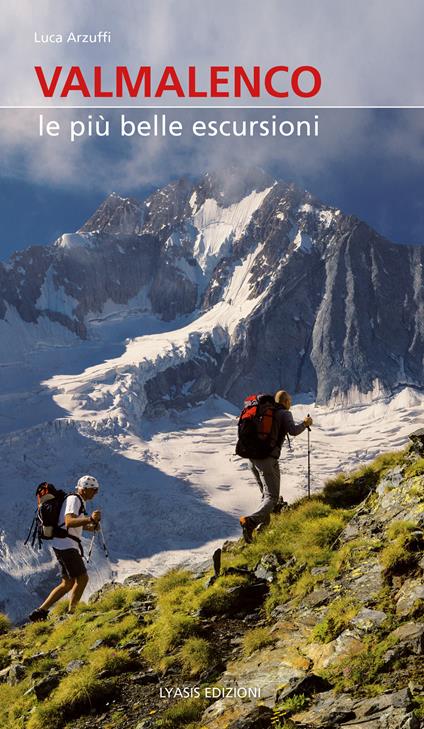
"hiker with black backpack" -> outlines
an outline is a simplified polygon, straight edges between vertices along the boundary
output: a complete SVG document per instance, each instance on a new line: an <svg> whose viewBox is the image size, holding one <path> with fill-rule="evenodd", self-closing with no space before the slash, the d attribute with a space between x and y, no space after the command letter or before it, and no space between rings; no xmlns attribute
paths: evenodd
<svg viewBox="0 0 424 729"><path fill-rule="evenodd" d="M309 415L300 423L296 425L290 412L291 402L291 396L284 390L279 390L274 396L264 394L251 396L245 400L243 410L240 416L238 428L238 440L236 448L237 455L250 460L250 465L261 492L262 497L260 508L253 514L240 517L240 524L242 528L244 540L249 544L252 540L253 531L261 526L266 526L270 521L270 515L277 506L280 494L280 476L279 459L282 445L286 435L297 436L309 428L313 422Z"/></svg>
<svg viewBox="0 0 424 729"><path fill-rule="evenodd" d="M69 592L69 612L73 613L81 598L88 581L87 571L83 558L81 539L83 530L93 532L100 528L101 512L95 509L90 516L86 513L85 503L95 497L99 489L99 483L95 477L87 475L79 478L75 494L68 494L47 483L40 484L37 490L38 507L33 542L38 534L39 543L43 539L51 540L51 544L61 569L62 579L60 584L54 588L44 602L28 616L31 621L47 620L49 608Z"/></svg>

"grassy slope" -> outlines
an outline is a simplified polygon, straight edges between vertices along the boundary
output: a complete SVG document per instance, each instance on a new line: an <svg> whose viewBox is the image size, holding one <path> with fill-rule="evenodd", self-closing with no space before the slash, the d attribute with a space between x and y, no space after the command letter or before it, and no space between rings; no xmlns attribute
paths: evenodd
<svg viewBox="0 0 424 729"><path fill-rule="evenodd" d="M270 527L256 536L251 546L233 542L223 553L223 575L211 586L205 589L205 578L195 578L189 571L175 570L154 581L153 588L157 608L140 616L133 608L147 596L144 588L118 587L90 605L81 605L74 616L62 618L66 605L60 602L48 623L29 625L21 629L12 629L0 617L0 669L10 664L9 650L23 651L23 658L27 659L40 652L49 654L32 660L28 665L25 678L16 685L0 684L0 725L12 729L60 729L64 723L84 714L94 705L100 705L113 695L121 675L148 666L160 672L177 667L182 678L197 678L214 662L216 649L201 626L201 613L231 615L234 594L227 589L242 584L249 578L241 573L225 574L226 570L255 567L264 555L273 553L281 564L264 606L265 614L269 617L274 607L289 600L300 601L319 584L321 577L313 568L325 566L336 575L350 559L359 559L370 547L369 543L340 545L337 538L362 500L371 493L382 476L392 467L401 464L409 478L419 478L424 470L424 459L411 463L406 452L382 455L372 464L348 475L341 474L328 484L321 495L299 501L282 514L274 516ZM379 658L386 647L383 634L371 641L366 654L358 656L346 672L342 668L331 677L341 689L346 690L360 680L363 687L375 685L379 667ZM399 525L380 543L375 545L387 574L408 558L408 538L413 525ZM330 604L324 620L315 628L314 639L325 643L339 634L357 608L348 598L338 598ZM62 677L58 686L44 702L38 702L33 692L25 694L35 682L37 673L62 671L74 659L82 659L84 664L77 672ZM161 716L162 726L196 726L196 721L205 707L205 702L193 699L177 705ZM245 633L242 647L246 655L272 642L267 626ZM134 657L124 646L131 643L143 646L139 657ZM121 717L107 726L123 726ZM95 641L103 641L97 649L91 649ZM386 607L382 593L382 607Z"/></svg>

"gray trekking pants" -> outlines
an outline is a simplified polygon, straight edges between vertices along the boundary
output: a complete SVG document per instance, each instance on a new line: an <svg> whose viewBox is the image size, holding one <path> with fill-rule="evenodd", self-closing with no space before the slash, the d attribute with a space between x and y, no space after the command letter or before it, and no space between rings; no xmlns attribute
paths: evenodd
<svg viewBox="0 0 424 729"><path fill-rule="evenodd" d="M280 472L278 459L270 457L263 459L254 459L250 460L251 469L259 486L262 496L261 504L259 509L249 517L254 522L255 526L262 524L268 524L270 520L270 515L277 504L280 493Z"/></svg>

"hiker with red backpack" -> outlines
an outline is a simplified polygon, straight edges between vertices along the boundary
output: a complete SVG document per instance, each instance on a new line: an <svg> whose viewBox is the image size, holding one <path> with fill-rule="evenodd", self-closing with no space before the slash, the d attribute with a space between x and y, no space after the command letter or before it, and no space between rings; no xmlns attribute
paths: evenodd
<svg viewBox="0 0 424 729"><path fill-rule="evenodd" d="M264 394L251 396L245 400L243 410L240 416L238 428L238 440L236 448L237 455L250 460L250 465L261 492L262 497L260 508L251 515L240 517L240 524L242 528L244 540L249 544L252 540L253 531L261 526L269 524L271 514L277 506L280 494L280 476L279 459L282 445L286 435L298 436L314 423L309 415L300 423L296 425L290 412L291 402L291 397L285 390L279 390L274 396Z"/></svg>
<svg viewBox="0 0 424 729"><path fill-rule="evenodd" d="M94 498L99 489L99 483L95 477L87 475L79 479L76 488L76 493L70 494L57 490L52 484L42 483L37 489L38 510L34 520L33 545L37 536L40 544L43 539L50 540L61 569L62 579L60 584L54 588L44 602L28 616L31 621L47 620L49 608L69 592L69 613L73 613L81 598L88 581L87 569L84 563L81 539L83 530L93 532L100 528L101 512L95 509L90 516L86 513L85 502Z"/></svg>

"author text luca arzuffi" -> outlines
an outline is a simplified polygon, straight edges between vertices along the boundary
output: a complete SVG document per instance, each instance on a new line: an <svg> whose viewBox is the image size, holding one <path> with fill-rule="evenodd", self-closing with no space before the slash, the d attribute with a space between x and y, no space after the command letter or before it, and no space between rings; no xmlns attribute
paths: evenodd
<svg viewBox="0 0 424 729"><path fill-rule="evenodd" d="M66 34L58 33L41 32L35 31L34 34L34 43L41 44L56 44L69 43L82 44L86 43L93 44L110 44L112 40L112 36L111 31L99 31L95 33L80 33L70 32Z"/></svg>

